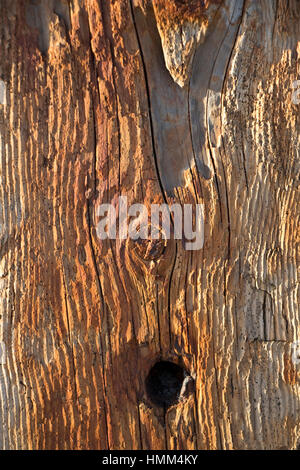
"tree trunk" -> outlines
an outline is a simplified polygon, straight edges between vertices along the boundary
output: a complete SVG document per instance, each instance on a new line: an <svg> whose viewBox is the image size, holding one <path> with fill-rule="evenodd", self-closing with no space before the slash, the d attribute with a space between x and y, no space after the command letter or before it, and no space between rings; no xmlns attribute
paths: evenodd
<svg viewBox="0 0 300 470"><path fill-rule="evenodd" d="M292 449L299 445L299 362L295 356L295 343L299 338L299 287L297 278L299 237L299 183L300 109L296 86L300 75L300 5L298 0L52 0L0 0L0 150L1 164L0 211L1 245L0 280L1 286L0 445L1 449ZM120 195L128 197L128 204L204 204L204 246L196 251L187 249L186 240L98 239L99 205L111 202L117 209ZM170 401L168 382L177 379Z"/></svg>

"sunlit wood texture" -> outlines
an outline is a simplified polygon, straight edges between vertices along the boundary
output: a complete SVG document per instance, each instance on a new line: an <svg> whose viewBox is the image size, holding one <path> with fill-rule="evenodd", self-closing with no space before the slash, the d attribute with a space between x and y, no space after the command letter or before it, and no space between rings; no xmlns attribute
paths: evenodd
<svg viewBox="0 0 300 470"><path fill-rule="evenodd" d="M298 0L153 1L147 0L0 0L0 73L1 241L1 340L6 346L7 359L0 364L1 449L293 449L299 444L299 368L292 360L292 345L299 337L297 254L299 239L299 140L300 106L292 102L293 82L300 78L300 5ZM187 251L182 240L154 244L129 240L100 242L96 234L97 208L102 202L116 203L120 194L128 196L128 203L205 203L205 244L201 251ZM145 392L145 379L152 365L161 358L181 364L195 377L196 391L165 412L150 403Z"/></svg>

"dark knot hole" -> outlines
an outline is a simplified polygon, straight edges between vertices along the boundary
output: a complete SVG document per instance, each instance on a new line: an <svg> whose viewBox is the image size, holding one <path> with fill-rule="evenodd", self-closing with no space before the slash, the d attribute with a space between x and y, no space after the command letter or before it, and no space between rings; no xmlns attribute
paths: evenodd
<svg viewBox="0 0 300 470"><path fill-rule="evenodd" d="M146 379L146 392L149 399L154 405L167 408L174 404L179 400L180 394L185 377L188 375L184 368L174 363L167 361L159 361L151 369Z"/></svg>

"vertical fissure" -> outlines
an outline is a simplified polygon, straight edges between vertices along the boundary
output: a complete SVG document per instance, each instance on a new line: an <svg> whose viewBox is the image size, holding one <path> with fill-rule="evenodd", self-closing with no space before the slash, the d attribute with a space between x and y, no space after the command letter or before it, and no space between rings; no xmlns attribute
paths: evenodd
<svg viewBox="0 0 300 470"><path fill-rule="evenodd" d="M141 60L143 67L147 98L149 119L151 139L152 143L153 155L155 164L156 172L161 192L165 202L167 203L165 191L162 182L159 170L158 163L154 133L153 117L151 101L150 89L146 66L142 47L135 16L134 9L132 2L134 0L129 0L130 7L132 20L139 49L140 53Z"/></svg>

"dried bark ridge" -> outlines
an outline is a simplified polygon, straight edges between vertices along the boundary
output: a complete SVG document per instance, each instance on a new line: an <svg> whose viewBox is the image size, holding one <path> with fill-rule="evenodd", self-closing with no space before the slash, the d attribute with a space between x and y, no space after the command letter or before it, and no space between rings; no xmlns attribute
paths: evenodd
<svg viewBox="0 0 300 470"><path fill-rule="evenodd" d="M299 297L297 273L299 144L299 108L291 102L291 83L299 77L299 3L291 0L245 0L225 3L217 12L201 43L196 47L186 86L179 87L166 69L156 18L150 1L140 0L132 10L129 1L73 0L70 4L70 28L51 11L48 52L41 55L38 30L24 24L26 6L38 2L0 1L1 80L5 83L5 100L0 104L1 166L0 204L1 240L0 289L1 340L5 342L8 360L0 366L0 447L7 449L95 448L128 449L237 449L296 448L299 437L299 371L292 360L292 342L299 338ZM159 246L153 260L148 244L100 242L95 232L97 207L100 203L114 201L122 194L128 195L129 203L205 202L205 248L199 253L186 252L181 242ZM188 395L168 408L167 413L151 403L144 387L150 370L160 359L176 362L195 377L194 391L188 380L179 394Z"/></svg>

